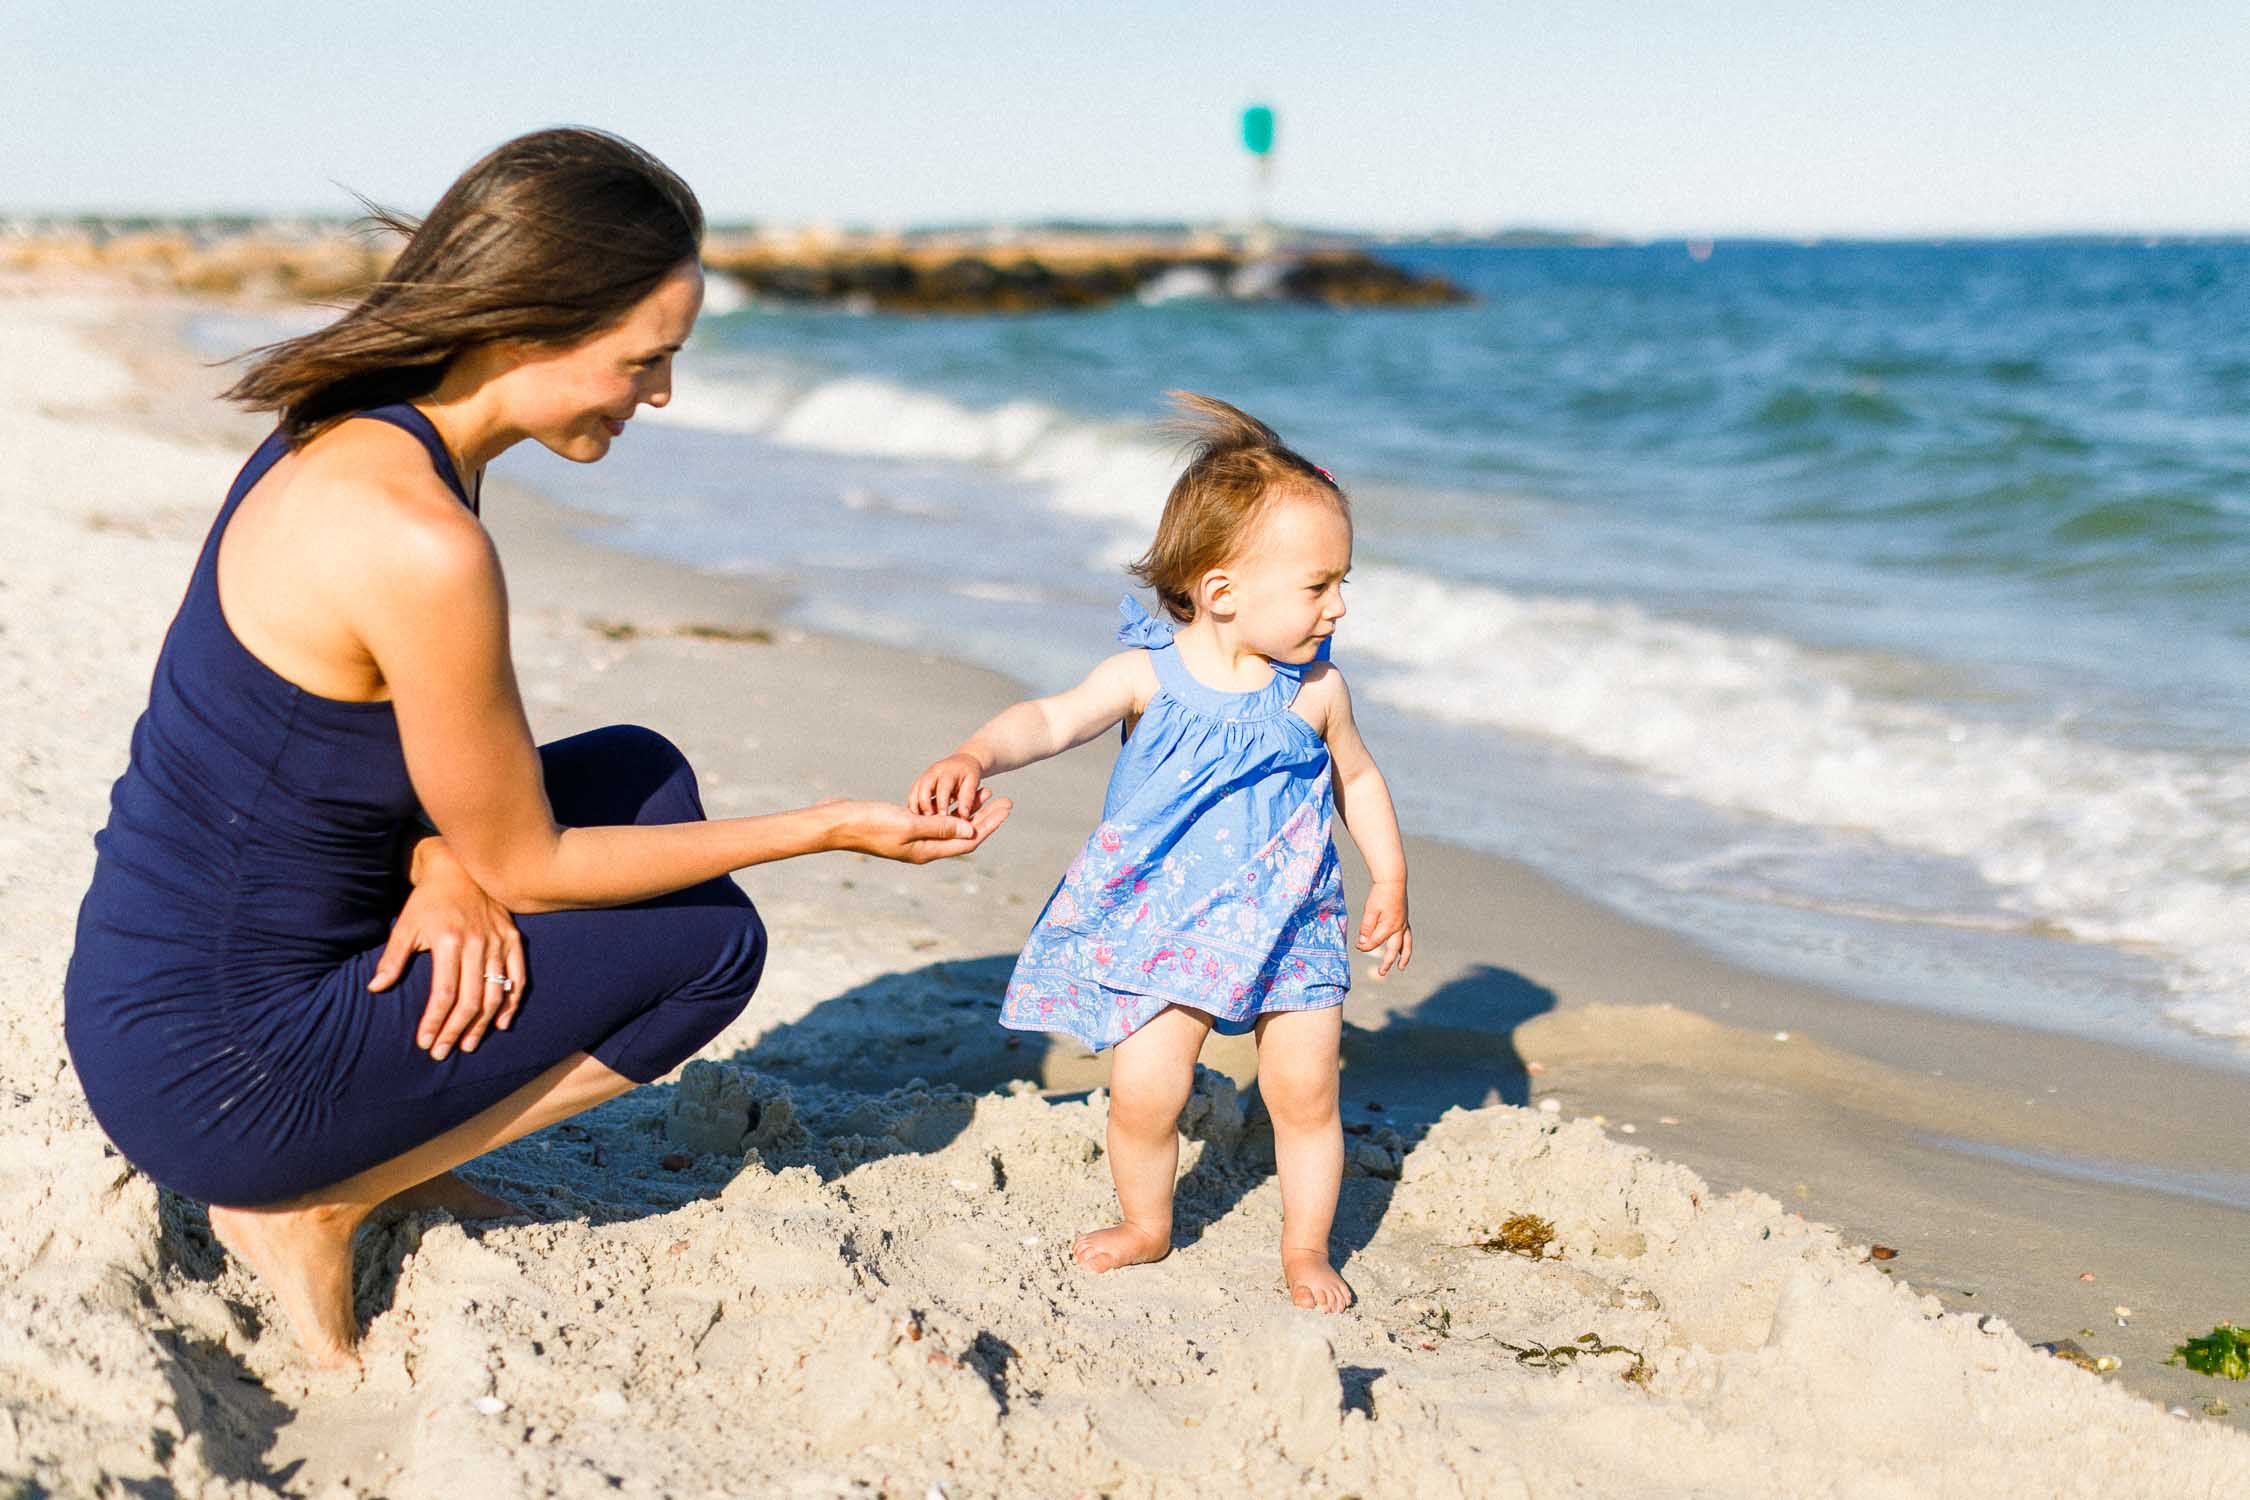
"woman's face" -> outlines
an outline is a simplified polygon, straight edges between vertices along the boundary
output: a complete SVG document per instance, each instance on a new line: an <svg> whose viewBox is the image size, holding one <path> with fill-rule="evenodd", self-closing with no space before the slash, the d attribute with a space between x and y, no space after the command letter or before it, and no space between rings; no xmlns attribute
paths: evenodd
<svg viewBox="0 0 2250 1500"><path fill-rule="evenodd" d="M691 331L703 301L704 277L698 261L684 261L614 325L574 345L535 350L509 373L512 413L525 434L565 459L587 463L600 460L641 405L661 407L670 400L672 361Z"/></svg>

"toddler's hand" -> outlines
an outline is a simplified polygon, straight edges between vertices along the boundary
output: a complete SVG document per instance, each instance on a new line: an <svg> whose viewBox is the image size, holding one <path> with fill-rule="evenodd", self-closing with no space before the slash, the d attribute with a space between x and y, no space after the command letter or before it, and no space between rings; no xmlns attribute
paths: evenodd
<svg viewBox="0 0 2250 1500"><path fill-rule="evenodd" d="M933 763L915 782L907 800L908 807L917 813L938 814L956 813L964 817L972 817L982 802L980 782L985 768L972 755L956 752Z"/></svg>
<svg viewBox="0 0 2250 1500"><path fill-rule="evenodd" d="M1393 967L1404 968L1410 961L1413 949L1405 882L1398 881L1372 884L1364 908L1357 946L1362 953L1382 950L1375 972L1377 977L1386 977Z"/></svg>

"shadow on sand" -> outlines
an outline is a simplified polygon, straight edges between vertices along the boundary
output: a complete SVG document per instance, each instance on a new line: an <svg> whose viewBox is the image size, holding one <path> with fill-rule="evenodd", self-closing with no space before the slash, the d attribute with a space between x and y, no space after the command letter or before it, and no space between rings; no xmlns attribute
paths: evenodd
<svg viewBox="0 0 2250 1500"><path fill-rule="evenodd" d="M1418 1003L1388 1014L1378 1026L1364 1027L1346 1021L1342 1039L1341 1115L1344 1123L1347 1170L1331 1240L1340 1267L1366 1246L1379 1230L1396 1186L1396 1170L1449 1108L1528 1103L1529 1075L1512 1039L1517 1026L1555 1008L1554 993L1510 970L1476 964L1438 986ZM1206 1177L1200 1163L1180 1184L1175 1245L1191 1244L1273 1175L1271 1129L1253 1090L1249 1100L1249 1127L1242 1150ZM1360 1143L1380 1144L1392 1165L1365 1172L1349 1163Z"/></svg>
<svg viewBox="0 0 2250 1500"><path fill-rule="evenodd" d="M1083 1097L1083 1086L1107 1074L1073 1039L1007 1031L997 1023L1000 998L1014 955L994 955L885 974L820 1003L801 1019L776 1027L724 1062L788 1085L880 1095L920 1083L982 1093L1029 1078L1058 1099ZM1390 1171L1350 1169L1334 1233L1335 1248L1346 1257L1363 1249L1379 1229L1391 1196L1396 1167L1449 1108L1528 1103L1529 1075L1512 1039L1516 1027L1555 1008L1555 994L1512 970L1477 964L1369 1028L1346 1022L1342 1043L1342 1109L1348 1158L1359 1144L1379 1145L1393 1159ZM1273 1175L1271 1134L1252 1074L1245 1096L1247 1127L1241 1149L1201 1161L1180 1181L1174 1245L1191 1245ZM968 1125L973 1106L923 1111L907 1150L940 1151ZM677 1084L637 1092L664 1095Z"/></svg>
<svg viewBox="0 0 2250 1500"><path fill-rule="evenodd" d="M820 1003L719 1062L753 1090L788 1089L794 1111L820 1140L807 1155L826 1178L884 1156L941 1152L970 1125L977 1098L1025 1078L1056 1100L1082 1098L1108 1071L1072 1039L1009 1031L997 1024L1001 993L1014 961L1012 954L942 962L879 976ZM1556 1007L1554 993L1507 969L1472 965L1370 1028L1346 1022L1342 1042L1341 1106L1348 1164L1332 1238L1341 1266L1367 1247L1382 1226L1403 1161L1449 1108L1527 1103L1529 1076L1511 1037L1519 1025ZM531 1208L534 1217L583 1217L596 1222L631 1220L719 1194L744 1167L721 1151L690 1159L665 1132L683 1084L653 1084L502 1150L470 1169ZM1245 1128L1238 1148L1207 1154L1181 1179L1176 1200L1174 1247L1191 1246L1274 1175L1271 1131L1254 1085L1254 1058L1244 1042L1226 1056L1228 1070L1251 1080L1244 1092ZM391 1273L415 1237L415 1226L401 1225L377 1251ZM362 1285L363 1301L381 1303L381 1288ZM902 1116L911 1122L901 1133L883 1134ZM752 1097L749 1116L754 1137L759 1105ZM777 1164L796 1154L767 1152Z"/></svg>

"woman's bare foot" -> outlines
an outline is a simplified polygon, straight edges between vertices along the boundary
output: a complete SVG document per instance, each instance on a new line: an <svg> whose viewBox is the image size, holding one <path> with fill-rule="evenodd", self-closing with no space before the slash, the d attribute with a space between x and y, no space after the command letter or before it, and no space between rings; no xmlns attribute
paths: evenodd
<svg viewBox="0 0 2250 1500"><path fill-rule="evenodd" d="M1153 1263L1167 1257L1171 1248L1169 1226L1160 1232L1122 1223L1107 1228L1082 1234L1074 1240L1071 1254L1081 1268L1094 1273L1101 1273L1131 1265Z"/></svg>
<svg viewBox="0 0 2250 1500"><path fill-rule="evenodd" d="M482 1220L521 1216L524 1210L512 1202L486 1191L455 1172L447 1171L392 1196L381 1206L384 1213L408 1213L432 1210L444 1211L461 1221Z"/></svg>
<svg viewBox="0 0 2250 1500"><path fill-rule="evenodd" d="M1297 1249L1284 1246L1281 1253L1282 1265L1294 1306L1330 1313L1340 1312L1352 1304L1354 1295L1348 1285L1334 1269L1324 1251L1312 1249Z"/></svg>
<svg viewBox="0 0 2250 1500"><path fill-rule="evenodd" d="M229 1208L212 1206L207 1212L213 1233L228 1251L243 1260L283 1306L307 1358L320 1368L339 1369L357 1366L357 1327L352 1304L353 1236L366 1211L349 1205L318 1205L299 1209Z"/></svg>

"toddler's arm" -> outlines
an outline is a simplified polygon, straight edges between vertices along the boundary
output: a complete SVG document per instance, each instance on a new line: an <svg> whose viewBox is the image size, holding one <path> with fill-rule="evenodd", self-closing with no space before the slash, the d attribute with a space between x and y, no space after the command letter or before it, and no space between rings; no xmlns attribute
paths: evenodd
<svg viewBox="0 0 2250 1500"><path fill-rule="evenodd" d="M1342 673L1329 664L1318 678L1320 728L1331 752L1333 794L1338 815L1344 822L1368 866L1370 886L1357 939L1361 952L1381 951L1376 973L1385 976L1393 966L1404 967L1411 959L1413 944L1408 916L1406 860L1387 782L1358 733L1349 694Z"/></svg>
<svg viewBox="0 0 2250 1500"><path fill-rule="evenodd" d="M961 807L963 817L978 803L981 782L986 778L1041 761L1090 740L1135 712L1154 693L1154 676L1142 649L1117 653L1097 666L1080 684L1060 694L1015 704L983 725L949 755L933 763L915 782L907 799L910 809Z"/></svg>

